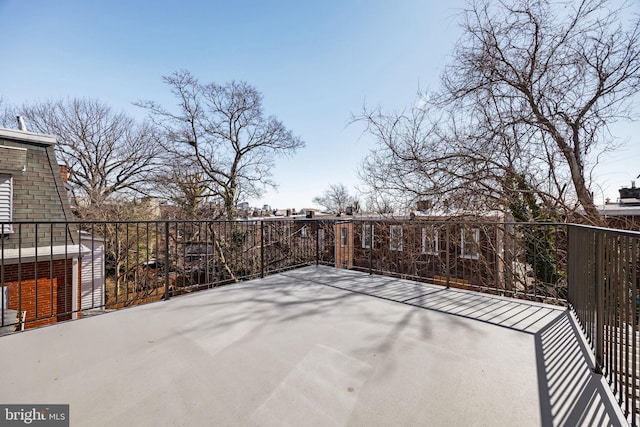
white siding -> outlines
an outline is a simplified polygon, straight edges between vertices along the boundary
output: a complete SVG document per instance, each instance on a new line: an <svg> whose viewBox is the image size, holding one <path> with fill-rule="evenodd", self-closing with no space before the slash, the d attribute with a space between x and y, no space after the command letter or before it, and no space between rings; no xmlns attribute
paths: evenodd
<svg viewBox="0 0 640 427"><path fill-rule="evenodd" d="M0 225L0 234L12 232L12 224L5 224L12 221L12 178L8 176L0 176L0 224L5 223L4 225Z"/></svg>
<svg viewBox="0 0 640 427"><path fill-rule="evenodd" d="M96 308L103 306L104 302L105 274L104 260L104 245L100 242L83 241L83 244L92 250L91 254L84 256L81 263L81 310Z"/></svg>

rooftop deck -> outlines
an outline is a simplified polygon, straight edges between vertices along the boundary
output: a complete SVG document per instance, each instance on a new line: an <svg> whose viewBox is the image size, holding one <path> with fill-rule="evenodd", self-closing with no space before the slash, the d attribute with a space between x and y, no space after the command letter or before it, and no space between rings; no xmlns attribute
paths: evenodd
<svg viewBox="0 0 640 427"><path fill-rule="evenodd" d="M326 267L306 267L258 279L107 314L28 331L0 338L0 401L4 403L69 403L71 425L434 425L502 425L509 426L626 425L620 410L603 378L592 373L593 361L573 316L563 308Z"/></svg>

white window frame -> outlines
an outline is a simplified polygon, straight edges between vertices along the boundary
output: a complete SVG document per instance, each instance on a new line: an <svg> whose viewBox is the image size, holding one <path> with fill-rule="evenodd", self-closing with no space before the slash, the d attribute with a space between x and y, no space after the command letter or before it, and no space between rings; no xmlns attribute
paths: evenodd
<svg viewBox="0 0 640 427"><path fill-rule="evenodd" d="M13 219L13 177L9 175L0 175L0 235L13 233L13 226L11 222Z"/></svg>
<svg viewBox="0 0 640 427"><path fill-rule="evenodd" d="M427 227L422 227L421 232L421 253L425 254L434 255L439 255L439 228L432 226ZM431 233L432 239L429 238L429 230Z"/></svg>
<svg viewBox="0 0 640 427"><path fill-rule="evenodd" d="M467 229L463 228L461 231L461 253L460 257L467 259L478 259L479 256L480 230L479 228L473 228ZM471 243L472 251L467 251L467 245ZM468 234L472 235L470 243L468 240Z"/></svg>
<svg viewBox="0 0 640 427"><path fill-rule="evenodd" d="M403 251L403 229L401 224L394 224L390 226L390 235L389 233L390 249L392 251L396 251L400 252Z"/></svg>
<svg viewBox="0 0 640 427"><path fill-rule="evenodd" d="M282 239L285 244L289 244L291 239L291 224L289 223L285 223L283 227L283 234Z"/></svg>
<svg viewBox="0 0 640 427"><path fill-rule="evenodd" d="M345 247L348 246L348 230L346 226L344 226L340 228L341 232L340 230L341 247Z"/></svg>
<svg viewBox="0 0 640 427"><path fill-rule="evenodd" d="M369 249L372 247L372 243L374 239L374 224L363 224L362 227L362 248L365 249Z"/></svg>

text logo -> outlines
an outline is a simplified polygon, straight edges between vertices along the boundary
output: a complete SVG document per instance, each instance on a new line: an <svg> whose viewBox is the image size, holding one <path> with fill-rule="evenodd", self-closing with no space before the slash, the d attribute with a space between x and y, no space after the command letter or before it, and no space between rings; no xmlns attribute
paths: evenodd
<svg viewBox="0 0 640 427"><path fill-rule="evenodd" d="M69 427L69 404L44 405L36 404L20 404L4 405L0 404L0 427L9 426L67 427Z"/></svg>

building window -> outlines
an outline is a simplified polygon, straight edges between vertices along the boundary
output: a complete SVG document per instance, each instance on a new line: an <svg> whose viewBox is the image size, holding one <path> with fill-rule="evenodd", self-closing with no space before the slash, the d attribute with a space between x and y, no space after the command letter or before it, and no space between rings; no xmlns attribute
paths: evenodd
<svg viewBox="0 0 640 427"><path fill-rule="evenodd" d="M269 224L267 226L265 239L268 244L272 243L273 242L272 237L272 226L273 225Z"/></svg>
<svg viewBox="0 0 640 427"><path fill-rule="evenodd" d="M304 226L300 229L300 234L301 238L308 238L308 233L307 228L308 227Z"/></svg>
<svg viewBox="0 0 640 427"><path fill-rule="evenodd" d="M342 227L341 230L341 245L342 247L346 247L348 243L348 231L346 227Z"/></svg>
<svg viewBox="0 0 640 427"><path fill-rule="evenodd" d="M433 227L423 227L421 230L421 252L424 254L439 255L439 233L437 228L432 226Z"/></svg>
<svg viewBox="0 0 640 427"><path fill-rule="evenodd" d="M403 251L403 232L402 225L390 225L390 251Z"/></svg>
<svg viewBox="0 0 640 427"><path fill-rule="evenodd" d="M325 230L323 229L318 229L317 231L318 247L322 249L323 247L324 249L325 239Z"/></svg>
<svg viewBox="0 0 640 427"><path fill-rule="evenodd" d="M12 219L13 197L13 184L12 177L8 176L0 176L0 234L8 234L13 232L13 227L11 223Z"/></svg>
<svg viewBox="0 0 640 427"><path fill-rule="evenodd" d="M374 233L374 229L373 224L363 224L362 229L362 248L367 249L371 248L372 246L373 239Z"/></svg>
<svg viewBox="0 0 640 427"><path fill-rule="evenodd" d="M288 244L290 243L291 231L291 224L289 223L285 223L283 229L283 243Z"/></svg>
<svg viewBox="0 0 640 427"><path fill-rule="evenodd" d="M480 229L476 228L472 228L470 229L462 229L461 234L461 257L464 258L476 259L479 258Z"/></svg>

